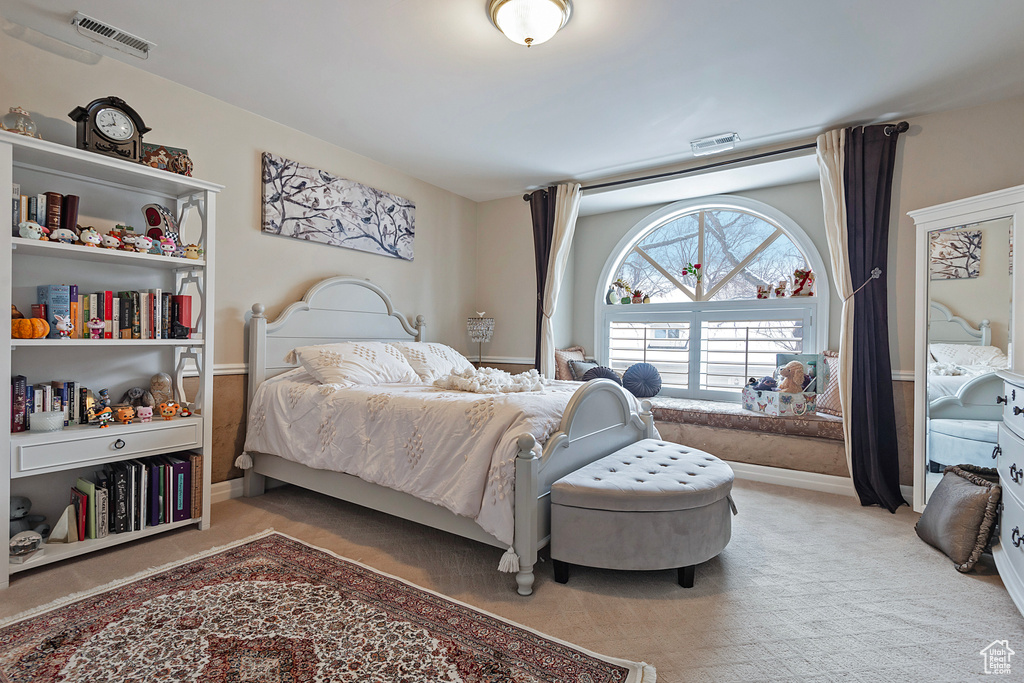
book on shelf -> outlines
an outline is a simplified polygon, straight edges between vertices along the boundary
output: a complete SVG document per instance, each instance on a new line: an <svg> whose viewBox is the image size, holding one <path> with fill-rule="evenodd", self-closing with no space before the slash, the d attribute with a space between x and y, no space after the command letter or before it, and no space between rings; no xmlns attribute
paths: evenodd
<svg viewBox="0 0 1024 683"><path fill-rule="evenodd" d="M29 417L27 390L28 389L27 378L23 375L16 375L12 380L12 389L11 402L12 406L11 433L27 431L28 427L28 421Z"/></svg>
<svg viewBox="0 0 1024 683"><path fill-rule="evenodd" d="M52 231L60 228L61 224L63 197L60 193L54 192L45 192L46 204L45 217L46 215L45 227Z"/></svg>
<svg viewBox="0 0 1024 683"><path fill-rule="evenodd" d="M38 223L38 203L36 195L27 196L28 208L27 214L28 216L28 220L34 221Z"/></svg>
<svg viewBox="0 0 1024 683"><path fill-rule="evenodd" d="M60 227L75 232L77 227L80 197L70 194L63 196L60 219Z"/></svg>
<svg viewBox="0 0 1024 683"><path fill-rule="evenodd" d="M129 485L129 477L127 469L122 463L113 463L105 466L109 483L109 505L110 511L109 532L114 533L123 533L128 531L129 503L128 493Z"/></svg>
<svg viewBox="0 0 1024 683"><path fill-rule="evenodd" d="M191 518L191 461L174 457L168 458L172 472L172 499L171 522L178 522Z"/></svg>
<svg viewBox="0 0 1024 683"><path fill-rule="evenodd" d="M103 302L102 306L103 312L104 330L103 339L113 339L113 294L111 290L107 290L102 293Z"/></svg>
<svg viewBox="0 0 1024 683"><path fill-rule="evenodd" d="M77 285L69 285L69 304L72 327L70 338L81 338L81 323L79 294Z"/></svg>
<svg viewBox="0 0 1024 683"><path fill-rule="evenodd" d="M38 304L45 306L47 314L46 320L51 326L46 338L53 339L60 339L56 324L56 316L70 317L70 285L42 285L37 288L37 300Z"/></svg>
<svg viewBox="0 0 1024 683"><path fill-rule="evenodd" d="M106 477L99 474L97 478L96 491L97 498L96 503L96 538L103 538L107 536L109 531L109 502L107 481Z"/></svg>
<svg viewBox="0 0 1024 683"><path fill-rule="evenodd" d="M84 530L86 538L93 539L98 538L97 527L97 491L95 483L81 477L77 479L75 488L86 496L87 500Z"/></svg>
<svg viewBox="0 0 1024 683"><path fill-rule="evenodd" d="M203 472L202 454L191 454L189 457L191 465L192 499L191 500L191 517L194 519L200 518L202 514Z"/></svg>
<svg viewBox="0 0 1024 683"><path fill-rule="evenodd" d="M28 197L23 194L19 198L19 222L24 222L29 220L28 209Z"/></svg>
<svg viewBox="0 0 1024 683"><path fill-rule="evenodd" d="M77 488L73 487L70 489L71 495L71 504L74 508L76 518L77 534L77 540L85 540L86 536L87 517L88 507L88 496Z"/></svg>
<svg viewBox="0 0 1024 683"><path fill-rule="evenodd" d="M16 237L20 236L18 221L20 214L20 200L21 192L19 183L13 183L13 190L12 211L11 215L12 219L12 234Z"/></svg>

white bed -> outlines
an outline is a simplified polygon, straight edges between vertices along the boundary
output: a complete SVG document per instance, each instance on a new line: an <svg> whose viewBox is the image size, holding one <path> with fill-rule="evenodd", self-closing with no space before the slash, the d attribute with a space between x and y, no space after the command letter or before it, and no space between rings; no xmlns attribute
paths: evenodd
<svg viewBox="0 0 1024 683"><path fill-rule="evenodd" d="M996 404L995 399L1002 391L1002 381L994 374L998 367L989 365L941 362L946 359L929 362L927 382L929 402L928 419L999 420L1001 415L1001 407ZM956 315L945 305L933 301L930 305L928 337L930 349L940 345L961 345L965 347L991 347L991 330L989 320L983 320L976 328L963 318Z"/></svg>
<svg viewBox="0 0 1024 683"><path fill-rule="evenodd" d="M253 465L245 471L245 494L250 496L262 494L267 476L499 547L511 547L503 560L518 556L517 592L530 595L537 552L549 542L549 486L561 476L639 439L655 436L650 402L639 402L612 381L598 380L584 384L556 383L530 399L528 394L487 395L436 390L428 385L381 385L340 390L321 387L289 360L289 352L298 347L344 341L422 341L424 323L421 315L413 323L394 310L389 295L369 281L337 276L314 285L299 302L292 303L274 322L267 322L262 304L253 305L249 336L249 390L250 412L247 452ZM370 448L376 461L381 442L393 441L408 461L410 437L415 443L415 468L358 467ZM383 438L345 428L345 418L369 425L370 414L384 400L397 431ZM419 394L439 399L455 417L420 420L423 427L413 435L410 415ZM482 486L481 501L474 507L461 489L470 485ZM477 442L494 443L482 463ZM338 423L326 416L336 409L348 415ZM433 428L448 419L452 426ZM357 477L334 469L360 472Z"/></svg>

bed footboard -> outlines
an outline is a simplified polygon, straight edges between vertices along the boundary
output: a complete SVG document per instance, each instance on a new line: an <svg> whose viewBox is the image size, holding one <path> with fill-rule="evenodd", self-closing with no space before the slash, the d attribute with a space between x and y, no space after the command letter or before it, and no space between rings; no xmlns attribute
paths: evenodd
<svg viewBox="0 0 1024 683"><path fill-rule="evenodd" d="M524 434L519 437L515 476L515 528L514 549L519 558L520 567L516 577L519 595L531 595L534 579L533 568L537 560L538 551L548 543L550 536L550 487L558 479L627 445L655 434L651 402L642 400L639 412L634 408L636 402L620 385L608 379L598 379L586 383L576 391L566 408L559 429L548 440L542 452L538 452L536 441L532 435Z"/></svg>

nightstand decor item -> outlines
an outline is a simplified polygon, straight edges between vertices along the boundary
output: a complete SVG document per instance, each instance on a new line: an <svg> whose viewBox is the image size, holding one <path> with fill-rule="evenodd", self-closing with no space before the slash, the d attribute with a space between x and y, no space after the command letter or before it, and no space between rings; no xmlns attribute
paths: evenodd
<svg viewBox="0 0 1024 683"><path fill-rule="evenodd" d="M40 138L37 132L37 127L28 112L20 107L11 107L9 113L0 118L0 129L29 137Z"/></svg>
<svg viewBox="0 0 1024 683"><path fill-rule="evenodd" d="M77 123L77 147L86 150L118 158L136 162L140 161L142 153L142 136L152 129L146 127L139 114L122 99L112 96L93 100L89 105L76 107L68 116Z"/></svg>
<svg viewBox="0 0 1024 683"><path fill-rule="evenodd" d="M478 367L482 362L482 343L491 341L494 329L494 318L484 317L485 312L477 312L477 317L469 317L467 320L467 328L471 341L478 343Z"/></svg>
<svg viewBox="0 0 1024 683"><path fill-rule="evenodd" d="M262 232L362 251L412 261L415 232L415 202L266 152L262 156Z"/></svg>

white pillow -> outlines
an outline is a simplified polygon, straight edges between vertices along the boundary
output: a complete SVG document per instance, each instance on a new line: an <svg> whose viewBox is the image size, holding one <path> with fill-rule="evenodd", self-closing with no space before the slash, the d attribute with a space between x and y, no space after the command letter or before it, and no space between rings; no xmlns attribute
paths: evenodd
<svg viewBox="0 0 1024 683"><path fill-rule="evenodd" d="M472 364L461 354L449 346L438 343L416 342L394 342L393 346L401 352L421 379L426 382L432 382L453 372L459 372L474 368Z"/></svg>
<svg viewBox="0 0 1024 683"><path fill-rule="evenodd" d="M1002 350L993 346L982 346L966 344L944 343L929 344L930 355L939 363L946 364L954 364L964 366L981 366L999 369L1007 368L1009 364L1008 358Z"/></svg>
<svg viewBox="0 0 1024 683"><path fill-rule="evenodd" d="M406 360L404 355L391 345L384 342L366 341L353 341L295 348L289 361L296 360L321 384L374 385L385 383L420 383L419 377Z"/></svg>

